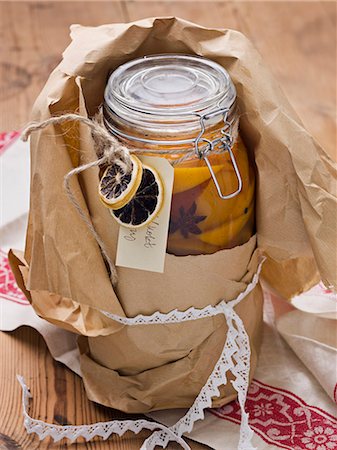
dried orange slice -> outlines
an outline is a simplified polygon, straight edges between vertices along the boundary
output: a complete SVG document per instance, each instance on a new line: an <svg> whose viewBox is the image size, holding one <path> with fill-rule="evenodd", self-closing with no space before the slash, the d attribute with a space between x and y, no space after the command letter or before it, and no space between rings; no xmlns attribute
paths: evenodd
<svg viewBox="0 0 337 450"><path fill-rule="evenodd" d="M116 164L108 166L101 179L99 185L99 196L104 205L112 209L120 209L128 203L136 193L140 185L142 178L142 165L139 159L135 156L131 155L132 168L131 172L126 174L123 169L123 168Z"/></svg>
<svg viewBox="0 0 337 450"><path fill-rule="evenodd" d="M158 214L163 203L164 195L164 190L162 182L159 175L155 169L147 165L143 164L143 169L141 182L136 193L130 201L126 205L119 209L114 209L110 211L115 220L121 225L128 228L140 228L150 223Z"/></svg>

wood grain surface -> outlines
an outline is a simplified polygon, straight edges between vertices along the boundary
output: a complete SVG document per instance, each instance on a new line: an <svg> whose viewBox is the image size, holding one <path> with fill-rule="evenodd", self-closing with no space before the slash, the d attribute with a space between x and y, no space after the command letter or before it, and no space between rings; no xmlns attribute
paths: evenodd
<svg viewBox="0 0 337 450"><path fill-rule="evenodd" d="M151 16L175 15L207 26L236 29L245 33L258 48L308 129L330 155L336 158L336 3L327 1L296 2L258 1L188 1L184 2L168 1L143 1L69 2L65 1L35 2L0 1L0 131L19 129L28 121L32 104L51 71L61 59L62 52L69 42L69 24L97 25L111 22L128 21ZM136 436L130 433L121 438L115 436L104 442L97 438L92 443L79 442L71 445L65 441L54 444L48 439L41 444L35 436L26 436L22 423L20 400L20 390L15 378L16 372L24 375L34 395L32 413L34 417L56 423L82 424L124 416L122 414L88 401L80 379L60 364L53 361L41 337L36 332L24 327L12 333L0 333L0 449L63 449L68 447L76 449L139 449L146 433ZM191 442L192 449L201 449L207 447ZM173 444L168 448L179 448Z"/></svg>

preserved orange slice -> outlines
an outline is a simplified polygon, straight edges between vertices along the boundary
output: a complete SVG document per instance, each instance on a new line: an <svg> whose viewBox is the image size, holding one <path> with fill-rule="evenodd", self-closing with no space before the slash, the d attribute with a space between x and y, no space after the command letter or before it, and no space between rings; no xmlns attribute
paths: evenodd
<svg viewBox="0 0 337 450"><path fill-rule="evenodd" d="M228 248L229 245L234 238L242 238L242 244L246 241L243 231L248 224L250 224L250 228L254 225L250 222L252 222L254 218L254 201L249 206L243 209L241 214L235 218L231 217L227 222L223 223L217 227L204 232L200 234L199 239L207 244L217 246L221 248Z"/></svg>
<svg viewBox="0 0 337 450"><path fill-rule="evenodd" d="M114 164L107 167L99 183L99 196L105 206L112 209L119 209L126 205L135 195L141 183L143 171L141 161L136 156L131 155L132 168L131 172L126 174L123 169L118 164Z"/></svg>
<svg viewBox="0 0 337 450"><path fill-rule="evenodd" d="M143 164L142 178L138 190L132 198L126 205L119 209L111 209L111 214L120 225L129 228L139 228L149 224L158 214L163 203L164 195L164 190L162 182L159 175L155 169L147 165Z"/></svg>
<svg viewBox="0 0 337 450"><path fill-rule="evenodd" d="M197 162L200 164L190 167L183 165L180 167L175 167L174 172L174 177L173 194L177 194L193 188L201 184L206 181L211 179L211 175L208 168L204 162ZM215 174L222 169L223 165L215 165L212 167ZM203 164L203 167L200 165Z"/></svg>

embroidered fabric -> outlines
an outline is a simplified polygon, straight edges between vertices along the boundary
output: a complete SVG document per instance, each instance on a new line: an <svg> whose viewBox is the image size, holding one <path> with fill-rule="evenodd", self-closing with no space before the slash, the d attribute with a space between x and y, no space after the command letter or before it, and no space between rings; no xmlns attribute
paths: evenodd
<svg viewBox="0 0 337 450"><path fill-rule="evenodd" d="M224 314L228 328L226 339L222 352L213 370L190 409L186 413L178 422L170 427L144 419L132 420L116 420L88 425L75 426L71 425L64 426L51 424L33 418L28 414L30 393L22 376L17 376L23 390L22 398L24 425L28 433L36 433L41 440L50 435L56 442L65 437L73 441L83 436L87 441L98 435L106 440L113 432L121 436L128 430L137 433L143 429L154 431L143 443L141 450L152 450L157 446L165 448L170 441L178 442L184 450L190 450L189 446L183 439L183 434L191 432L195 422L204 418L204 411L212 405L212 398L220 395L219 387L227 383L227 371L231 372L235 378L232 384L238 394L238 400L241 411L240 438L239 436L238 450L256 450L252 443L253 432L248 423L248 415L245 411L245 405L249 383L250 357L250 350L249 339L241 319L234 310L235 306L252 291L257 284L264 259L262 259L252 280L245 290L235 299L228 302L222 301L214 307L210 305L202 309L190 308L185 311L174 310L166 314L157 312L149 316L139 315L133 318L120 317L102 310L103 315L126 325L143 325L177 323Z"/></svg>

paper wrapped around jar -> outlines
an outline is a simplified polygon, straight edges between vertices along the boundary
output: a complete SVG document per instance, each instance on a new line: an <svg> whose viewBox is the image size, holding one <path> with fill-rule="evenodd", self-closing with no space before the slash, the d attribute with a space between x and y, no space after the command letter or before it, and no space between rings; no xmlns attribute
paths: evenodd
<svg viewBox="0 0 337 450"><path fill-rule="evenodd" d="M63 60L51 75L33 108L33 119L39 121L67 112L77 112L84 117L93 117L102 103L105 86L110 73L123 62L148 54L181 53L202 55L217 62L227 69L236 87L241 116L240 132L256 163L257 182L256 213L257 234L242 246L208 255L178 257L167 253L164 274L117 267L118 285L113 289L99 246L69 201L63 189L63 177L75 166L97 159L90 129L75 122L46 128L31 136L31 199L25 256L11 252L10 259L18 283L40 316L57 325L80 334L81 366L86 390L91 400L129 412L144 412L166 408L189 407L204 385L220 356L227 336L227 323L223 314L180 323L131 326L110 317L134 317L141 314L150 316L156 312L167 313L175 309L184 311L191 307L198 309L235 299L248 288L248 293L234 310L242 320L250 340L252 378L259 348L262 316L262 290L255 277L261 253L268 257L261 274L270 286L288 298L309 288L321 278L326 285L336 287L336 166L306 130L257 52L247 38L237 31L204 28L177 18L169 17L95 27L71 26L72 42L63 55ZM89 215L111 258L115 259L118 228L97 196L98 171L97 166L82 173L72 181L72 188L82 208ZM229 381L212 400L215 407L234 399L236 391Z"/></svg>

